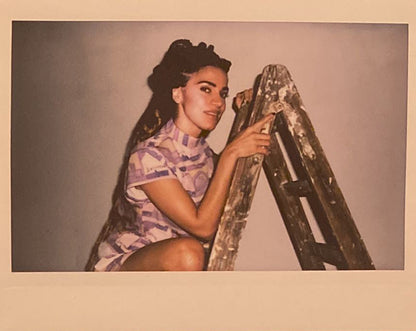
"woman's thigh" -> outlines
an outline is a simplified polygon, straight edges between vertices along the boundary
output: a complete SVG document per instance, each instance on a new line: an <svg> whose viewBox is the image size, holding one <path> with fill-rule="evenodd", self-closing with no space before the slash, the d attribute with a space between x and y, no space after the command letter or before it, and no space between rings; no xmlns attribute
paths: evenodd
<svg viewBox="0 0 416 331"><path fill-rule="evenodd" d="M199 271L203 270L205 255L204 250L200 242L192 238L174 238L157 242L146 246L138 250L129 257L122 265L120 271Z"/></svg>

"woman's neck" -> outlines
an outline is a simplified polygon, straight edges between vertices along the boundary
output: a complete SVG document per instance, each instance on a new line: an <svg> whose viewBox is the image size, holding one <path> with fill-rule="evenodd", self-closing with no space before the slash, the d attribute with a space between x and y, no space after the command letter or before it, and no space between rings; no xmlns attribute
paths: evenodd
<svg viewBox="0 0 416 331"><path fill-rule="evenodd" d="M180 119L182 118L178 116L172 120L174 121L174 122L177 127L183 132L195 138L200 138L201 136L202 130L194 125L190 124L189 121L185 121Z"/></svg>

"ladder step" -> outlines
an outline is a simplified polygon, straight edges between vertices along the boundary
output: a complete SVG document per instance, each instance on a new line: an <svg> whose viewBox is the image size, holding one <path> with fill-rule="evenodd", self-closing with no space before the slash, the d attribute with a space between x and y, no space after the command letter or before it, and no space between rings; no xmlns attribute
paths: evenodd
<svg viewBox="0 0 416 331"><path fill-rule="evenodd" d="M342 254L336 247L329 244L319 243L314 243L314 251L317 256L321 257L321 259L325 262L335 266L341 266L345 265L345 261Z"/></svg>
<svg viewBox="0 0 416 331"><path fill-rule="evenodd" d="M284 189L285 187L286 191L292 195L302 197L306 196L312 192L308 181L306 180L296 180L298 181L294 181L288 182L284 184Z"/></svg>

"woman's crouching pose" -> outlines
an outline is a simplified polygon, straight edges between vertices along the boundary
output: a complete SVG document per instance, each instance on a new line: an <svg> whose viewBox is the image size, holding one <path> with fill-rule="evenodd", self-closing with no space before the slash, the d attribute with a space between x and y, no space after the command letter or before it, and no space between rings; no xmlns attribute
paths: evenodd
<svg viewBox="0 0 416 331"><path fill-rule="evenodd" d="M264 125L273 119L273 115L268 115L238 135L221 153L214 169L213 153L205 140L206 135L216 127L225 109L225 100L228 94L228 71L231 63L219 57L211 47L204 43L194 46L187 40L174 41L147 81L153 92L151 101L134 129L127 148L118 183L113 195L113 205L108 219L109 226L92 252L96 257L91 266L95 271L192 271L203 270L205 258L202 243L213 239L227 196L237 159L258 153L267 154L270 141L269 135L260 133Z"/></svg>

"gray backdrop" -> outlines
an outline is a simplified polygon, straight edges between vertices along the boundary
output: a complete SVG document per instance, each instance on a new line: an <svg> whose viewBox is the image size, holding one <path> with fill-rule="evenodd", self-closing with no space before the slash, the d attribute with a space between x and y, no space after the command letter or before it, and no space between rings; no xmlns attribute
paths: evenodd
<svg viewBox="0 0 416 331"><path fill-rule="evenodd" d="M167 22L13 22L12 51L12 261L13 271L80 271L85 264L91 247L109 211L112 191L115 185L126 142L135 123L149 101L150 92L145 80L173 40L185 37L196 43L202 40L213 44L218 53L233 62L230 74L230 96L252 85L255 77L269 63L285 64L290 71L364 241L377 269L402 269L404 265L404 215L407 85L407 25L274 23ZM298 270L299 266L268 185L262 173L236 263L236 270ZM214 150L220 151L228 135L233 117L230 97L227 111L216 131L210 136L209 141Z"/></svg>

